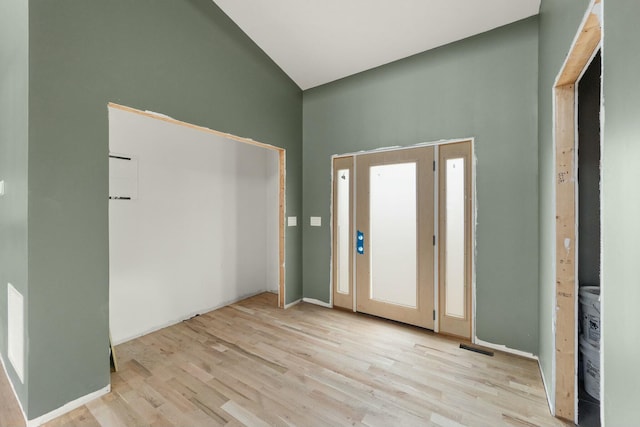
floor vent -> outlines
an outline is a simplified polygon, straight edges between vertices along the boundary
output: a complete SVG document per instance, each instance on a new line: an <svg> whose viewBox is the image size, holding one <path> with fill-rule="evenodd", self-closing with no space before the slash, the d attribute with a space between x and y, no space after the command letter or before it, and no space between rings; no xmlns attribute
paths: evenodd
<svg viewBox="0 0 640 427"><path fill-rule="evenodd" d="M474 347L464 344L460 344L460 348L463 349L478 353L492 357L494 356L494 353L490 351Z"/></svg>

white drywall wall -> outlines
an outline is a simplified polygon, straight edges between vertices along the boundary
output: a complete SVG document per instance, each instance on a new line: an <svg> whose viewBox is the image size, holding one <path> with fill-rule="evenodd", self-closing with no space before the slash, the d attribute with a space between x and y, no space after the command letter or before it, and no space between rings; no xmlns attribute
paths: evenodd
<svg viewBox="0 0 640 427"><path fill-rule="evenodd" d="M138 162L138 194L135 200L113 200L109 201L110 253L110 327L114 342L119 343L239 299L262 291L278 289L278 153L193 129L117 109L109 109L110 152L135 157Z"/></svg>

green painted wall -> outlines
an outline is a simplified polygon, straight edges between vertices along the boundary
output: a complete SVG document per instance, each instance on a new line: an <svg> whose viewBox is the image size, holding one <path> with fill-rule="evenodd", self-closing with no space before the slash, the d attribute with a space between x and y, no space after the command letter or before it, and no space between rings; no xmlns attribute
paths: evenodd
<svg viewBox="0 0 640 427"><path fill-rule="evenodd" d="M553 367L554 342L553 321L555 302L555 190L554 172L552 89L556 77L561 68L590 0L581 0L568 2L555 0L542 0L540 13L539 60L539 157L540 173L539 177L540 195L540 251L539 255L540 269L540 334L539 357L549 395L554 396Z"/></svg>
<svg viewBox="0 0 640 427"><path fill-rule="evenodd" d="M107 385L109 381L107 343L108 321L108 136L107 103L111 101L140 109L157 111L185 121L287 148L287 215L301 215L302 91L209 0L57 0L30 0L29 233L29 418L33 418ZM287 233L287 302L301 297L301 228L288 228Z"/></svg>
<svg viewBox="0 0 640 427"><path fill-rule="evenodd" d="M538 20L534 17L492 31L304 92L303 131L303 158L304 296L328 302L330 294L330 155L396 145L405 146L428 141L475 136L477 162L477 335L480 339L533 353L538 353L538 138L537 132L538 62ZM323 227L309 227L309 216L323 216Z"/></svg>
<svg viewBox="0 0 640 427"><path fill-rule="evenodd" d="M624 426L637 425L640 418L640 370L637 365L640 360L640 282L637 265L640 254L639 238L640 234L640 199L638 192L640 177L640 90L639 70L640 66L640 30L637 19L640 15L640 3L636 0L604 0L604 45L603 49L605 118L602 160L602 230L603 246L602 269L602 322L604 370L604 413L607 426Z"/></svg>
<svg viewBox="0 0 640 427"><path fill-rule="evenodd" d="M27 215L28 209L27 194L28 122L28 74L29 70L28 49L29 37L28 2L21 0L3 0L0 4L0 180L5 180L6 194L0 198L0 353L24 409L28 406L27 381L23 385L9 361L7 351L7 283L11 283L26 299L28 295L27 266Z"/></svg>

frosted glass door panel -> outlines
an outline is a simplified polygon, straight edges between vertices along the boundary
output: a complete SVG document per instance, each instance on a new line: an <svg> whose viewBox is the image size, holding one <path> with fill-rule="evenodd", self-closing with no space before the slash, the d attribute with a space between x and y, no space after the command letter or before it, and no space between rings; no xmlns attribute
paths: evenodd
<svg viewBox="0 0 640 427"><path fill-rule="evenodd" d="M350 254L349 252L351 235L349 235L350 225L349 208L350 174L348 169L340 169L337 175L337 195L336 199L337 221L337 267L338 271L337 278L337 292L345 294L349 294L350 273L349 268Z"/></svg>
<svg viewBox="0 0 640 427"><path fill-rule="evenodd" d="M459 318L465 318L465 279L466 275L465 268L465 171L464 158L446 159L446 216L445 220L446 226L446 264L445 268L446 310L446 315Z"/></svg>
<svg viewBox="0 0 640 427"><path fill-rule="evenodd" d="M415 308L417 297L417 251L416 198L416 163L399 163L389 165L371 166L370 171L370 235L364 237L370 239L370 285L371 299L384 302Z"/></svg>

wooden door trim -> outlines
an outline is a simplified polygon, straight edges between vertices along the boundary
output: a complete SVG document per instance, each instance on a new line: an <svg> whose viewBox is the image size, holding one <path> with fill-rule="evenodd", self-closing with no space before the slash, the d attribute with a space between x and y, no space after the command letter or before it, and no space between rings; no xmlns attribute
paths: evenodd
<svg viewBox="0 0 640 427"><path fill-rule="evenodd" d="M593 0L590 5L579 29L568 56L554 84L554 127L553 134L555 149L555 171L554 175L556 198L555 205L556 221L555 234L556 238L555 269L555 308L554 312L556 329L554 358L555 378L554 415L572 421L577 421L577 375L576 368L577 340L576 319L577 267L576 244L577 231L576 210L576 186L577 176L576 147L577 141L576 104L577 100L576 87L582 74L599 48L602 40L601 9L601 0Z"/></svg>
<svg viewBox="0 0 640 427"><path fill-rule="evenodd" d="M331 300L332 306L339 308L350 310L354 310L354 254L355 250L354 243L355 234L354 213L354 188L355 184L354 165L354 156L347 156L345 157L334 157L332 160L332 182L331 225L331 255L332 259L331 274L331 281L332 285ZM337 171L343 169L349 170L349 217L350 215L349 228L349 293L345 295L338 292L338 275L339 271L337 265L339 259L338 250L338 239L337 216L336 202L337 200Z"/></svg>
<svg viewBox="0 0 640 427"><path fill-rule="evenodd" d="M425 281L433 281L433 257L434 247L431 241L434 234L433 209L428 208L433 199L433 185L426 184L434 173L431 165L434 160L434 147L423 146L407 150L398 150L368 153L356 157L356 180L360 188L356 189L356 209L358 218L357 223L358 229L370 230L369 219L364 213L362 207L368 203L368 193L360 190L368 185L368 173L370 164L380 165L416 161L417 192L416 207L418 212L423 213L417 216L418 226L417 280L419 284ZM427 328L433 329L433 319L432 314L434 307L433 297L429 289L418 286L417 303L417 309L410 309L399 306L391 307L384 303L366 298L362 300L362 295L367 295L369 279L355 282L356 304L356 310L379 316L382 310L386 312L392 311L394 320ZM369 267L368 256L370 252L369 231L365 237L365 253L364 258L357 254L355 265L358 278L369 278ZM420 193L424 193L424 197L419 197Z"/></svg>
<svg viewBox="0 0 640 427"><path fill-rule="evenodd" d="M175 119L161 114L140 110L133 108L110 102L107 107L139 115L188 128L246 144L261 147L278 153L279 187L278 194L279 212L278 218L279 224L278 238L279 254L279 271L278 304L278 308L285 308L285 295L286 289L285 272L285 220L286 198L286 150L276 146L222 132Z"/></svg>
<svg viewBox="0 0 640 427"><path fill-rule="evenodd" d="M473 179L473 153L472 140L450 144L439 147L438 166L438 273L438 304L439 333L456 336L470 341L474 338L472 333L474 321L473 304L473 220L474 202ZM465 160L465 178L464 182L465 196L465 262L465 279L466 283L465 298L465 312L469 320L468 331L457 333L443 330L446 315L444 306L446 302L445 282L446 278L445 269L446 256L443 254L446 250L446 219L444 210L446 189L445 164L444 158L461 158Z"/></svg>

